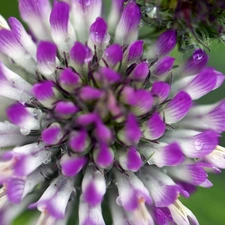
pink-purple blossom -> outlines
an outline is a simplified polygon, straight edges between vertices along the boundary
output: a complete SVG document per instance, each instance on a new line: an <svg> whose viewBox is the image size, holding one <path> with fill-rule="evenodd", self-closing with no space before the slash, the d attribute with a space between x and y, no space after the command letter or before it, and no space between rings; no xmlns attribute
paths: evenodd
<svg viewBox="0 0 225 225"><path fill-rule="evenodd" d="M212 170L217 172L225 167L225 149L218 145L218 138L225 129L225 111L224 100L214 104L205 106L197 105L196 100L217 88L222 84L225 78L221 73L212 68L207 67L208 56L204 50L196 49L191 57L176 69L172 69L176 63L175 58L168 55L176 45L176 30L169 30L160 35L154 44L148 49L144 40L138 40L141 12L139 6L133 1L113 0L108 16L101 11L105 8L103 0L82 0L54 1L52 6L48 0L18 0L21 16L28 26L29 33L16 18L11 18L7 21L0 17L0 95L14 101L6 110L8 121L0 122L0 146L2 150L0 156L0 225L10 225L14 217L9 217L10 207L25 209L36 208L41 212L37 224L67 224L71 214L77 213L79 225L105 225L102 209L103 200L108 205L114 225L164 225L173 224L184 225L199 224L194 214L180 202L179 196L189 197L193 188L197 186L208 187L212 185L208 178L207 171Z"/></svg>

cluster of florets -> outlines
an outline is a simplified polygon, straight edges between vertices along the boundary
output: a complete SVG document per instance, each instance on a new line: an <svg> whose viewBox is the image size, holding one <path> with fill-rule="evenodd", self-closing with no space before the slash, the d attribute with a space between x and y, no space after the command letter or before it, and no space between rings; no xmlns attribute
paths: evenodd
<svg viewBox="0 0 225 225"><path fill-rule="evenodd" d="M52 10L48 0L19 0L21 17L27 22L33 35L33 40L16 18L9 18L9 24L1 17L0 44L1 59L0 68L0 79L1 95L17 101L5 109L9 122L0 122L0 146L4 149L1 156L0 171L2 209L0 211L1 225L8 225L12 219L9 209L17 209L29 204L31 208L36 207L42 212L38 224L52 224L56 222L66 224L74 204L74 198L79 198L79 225L105 225L100 206L106 194L109 198L109 206L114 224L150 225L151 224L166 225L174 222L179 225L198 224L197 219L178 199L179 195L188 197L195 186L210 187L211 183L207 178L206 170L219 171L219 168L225 168L225 150L218 145L219 134L225 130L225 101L207 106L196 106L192 102L222 85L225 76L212 68L205 67L209 58L202 49L197 49L188 60L172 72L175 59L167 54L176 46L176 30L169 30L162 34L151 48L144 47L144 40L138 40L138 28L141 17L140 9L134 1L125 2L121 0L112 1L108 22L101 16L102 0L55 2ZM43 194L36 203L31 204L35 198L32 194L37 190Z"/></svg>

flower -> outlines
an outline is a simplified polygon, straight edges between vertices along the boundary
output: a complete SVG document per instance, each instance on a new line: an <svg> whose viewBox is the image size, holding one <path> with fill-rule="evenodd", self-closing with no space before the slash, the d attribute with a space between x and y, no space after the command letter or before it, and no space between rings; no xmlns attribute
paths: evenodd
<svg viewBox="0 0 225 225"><path fill-rule="evenodd" d="M111 211L113 224L149 225L154 224L166 225L172 222L181 225L198 224L196 217L179 200L180 195L188 197L195 186L209 187L213 184L207 179L207 171L217 171L221 168L225 168L224 149L218 145L218 137L225 129L225 105L224 100L212 105L199 106L193 102L221 85L225 78L220 72L206 66L208 57L204 50L198 48L187 61L176 70L172 70L175 59L168 55L176 44L176 30L168 30L160 36L150 51L154 53L154 57L150 59L143 40L138 40L138 29L141 17L140 9L134 1L115 0L111 2L111 6L107 20L102 16L103 0L85 0L57 1L51 6L48 0L19 0L19 7L22 18L29 25L30 35L16 18L10 18L8 23L1 17L0 44L1 59L0 68L0 95L15 101L5 110L9 121L0 122L0 147L2 148L0 166L0 180L2 185L0 199L1 225L9 225L14 217L10 216L10 210L14 209L19 212L26 208L37 208L41 213L37 224L66 224L78 204L79 225L105 225L101 207L104 199Z"/></svg>

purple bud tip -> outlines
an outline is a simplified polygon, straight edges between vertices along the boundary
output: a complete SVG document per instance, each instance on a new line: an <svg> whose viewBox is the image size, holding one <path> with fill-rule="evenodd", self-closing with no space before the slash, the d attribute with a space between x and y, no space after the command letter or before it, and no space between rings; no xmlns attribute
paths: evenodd
<svg viewBox="0 0 225 225"><path fill-rule="evenodd" d="M101 68L99 71L101 75L102 74L104 79L109 83L112 84L117 82L121 79L121 75L113 70L107 67L103 67L105 68Z"/></svg>
<svg viewBox="0 0 225 225"><path fill-rule="evenodd" d="M54 110L55 110L56 114L59 116L64 116L71 115L77 112L78 110L77 106L76 106L71 102L61 101L57 103Z"/></svg>
<svg viewBox="0 0 225 225"><path fill-rule="evenodd" d="M200 49L196 49L193 54L187 61L184 67L184 71L188 73L196 74L198 73L207 65L209 57L208 56L204 50Z"/></svg>
<svg viewBox="0 0 225 225"><path fill-rule="evenodd" d="M122 61L123 53L121 46L118 44L115 44L111 45L105 49L103 57L107 63L110 67L114 67L118 63Z"/></svg>
<svg viewBox="0 0 225 225"><path fill-rule="evenodd" d="M74 46L71 48L70 53L71 58L74 62L75 63L81 66L85 63L88 63L92 58L92 53L89 47L79 42L75 42Z"/></svg>
<svg viewBox="0 0 225 225"><path fill-rule="evenodd" d="M94 43L99 43L103 42L105 37L107 33L107 25L103 18L98 17L95 22L91 25L90 30L90 34L91 38Z"/></svg>
<svg viewBox="0 0 225 225"><path fill-rule="evenodd" d="M32 91L34 95L37 99L41 101L46 100L53 97L54 96L53 87L53 83L50 81L43 81L45 82L38 83L33 86Z"/></svg>
<svg viewBox="0 0 225 225"><path fill-rule="evenodd" d="M94 159L96 164L102 168L106 168L110 166L113 163L114 157L113 151L105 144L102 143L99 148L100 149L95 149L94 152Z"/></svg>
<svg viewBox="0 0 225 225"><path fill-rule="evenodd" d="M157 51L157 52L161 57L161 55L165 55L169 53L169 52L173 50L173 49L176 45L176 31L174 30L169 30L165 32L160 35L156 43Z"/></svg>
<svg viewBox="0 0 225 225"><path fill-rule="evenodd" d="M69 145L71 149L75 152L81 152L85 151L86 148L88 143L88 133L84 130L79 130L81 131L76 131L72 133L71 133L69 141Z"/></svg>
<svg viewBox="0 0 225 225"><path fill-rule="evenodd" d="M172 69L175 59L175 58L169 56L165 56L165 57L159 60L156 65L153 72L155 73L153 74L160 75L158 76L163 75L167 73Z"/></svg>
<svg viewBox="0 0 225 225"><path fill-rule="evenodd" d="M64 85L70 86L74 86L78 84L80 80L80 79L79 75L72 71L72 69L68 68L64 69L61 73L59 78L59 82Z"/></svg>
<svg viewBox="0 0 225 225"><path fill-rule="evenodd" d="M8 107L6 111L8 118L10 121L11 122L17 125L21 124L28 115L29 117L29 115L28 111L27 111L25 106L20 103L15 103L17 104L14 104Z"/></svg>
<svg viewBox="0 0 225 225"><path fill-rule="evenodd" d="M138 64L134 69L135 70L133 70L131 75L134 80L138 80L143 81L145 80L149 73L149 68L148 63L144 62L142 62Z"/></svg>
<svg viewBox="0 0 225 225"><path fill-rule="evenodd" d="M136 144L138 143L140 139L142 134L138 124L136 118L133 114L129 114L125 125L125 134L127 141L131 143Z"/></svg>
<svg viewBox="0 0 225 225"><path fill-rule="evenodd" d="M142 165L142 160L140 155L136 149L134 147L130 147L130 148L127 153L127 160L128 164L127 165L128 169L134 172L138 171Z"/></svg>
<svg viewBox="0 0 225 225"><path fill-rule="evenodd" d="M61 137L61 131L60 126L56 125L53 125L47 128L42 131L41 139L47 144L50 145L57 144Z"/></svg>
<svg viewBox="0 0 225 225"><path fill-rule="evenodd" d="M144 41L140 40L139 40L137 41L136 41L130 44L128 48L127 59L128 63L130 64L139 59L140 59L141 55L142 57L143 51L143 47Z"/></svg>
<svg viewBox="0 0 225 225"><path fill-rule="evenodd" d="M87 87L83 87L80 91L79 94L80 98L84 101L89 101L98 99L102 96L103 92L101 90L94 88L90 86L85 86Z"/></svg>

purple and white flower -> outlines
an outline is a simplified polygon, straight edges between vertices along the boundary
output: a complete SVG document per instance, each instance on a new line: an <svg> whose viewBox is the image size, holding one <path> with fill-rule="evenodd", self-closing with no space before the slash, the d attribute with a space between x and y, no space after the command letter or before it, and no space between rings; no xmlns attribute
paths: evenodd
<svg viewBox="0 0 225 225"><path fill-rule="evenodd" d="M191 194L185 189L185 185L209 187L213 184L208 180L207 170L218 171L225 168L225 149L218 145L218 138L225 129L225 107L224 100L212 105L198 106L194 101L219 87L225 79L223 75L214 69L207 67L208 55L201 49L196 49L191 57L177 70L173 71L175 59L168 55L176 45L176 30L169 30L162 34L151 48L146 51L144 40L138 39L141 10L134 0L112 0L108 16L103 12L105 1L99 0L57 0L51 5L49 0L19 0L20 15L30 28L28 33L16 18L11 18L7 21L0 17L0 96L11 101L5 112L9 121L0 122L0 146L2 150L0 156L0 224L9 225L15 216L26 208L37 208L41 213L37 224L51 225L56 224L66 225L73 209L78 208L78 225L106 225L102 211L102 204L108 205L111 211L113 225L163 225L174 224L183 225L198 224L197 219L179 200L180 194L188 198ZM10 213L15 207L15 213Z"/></svg>

